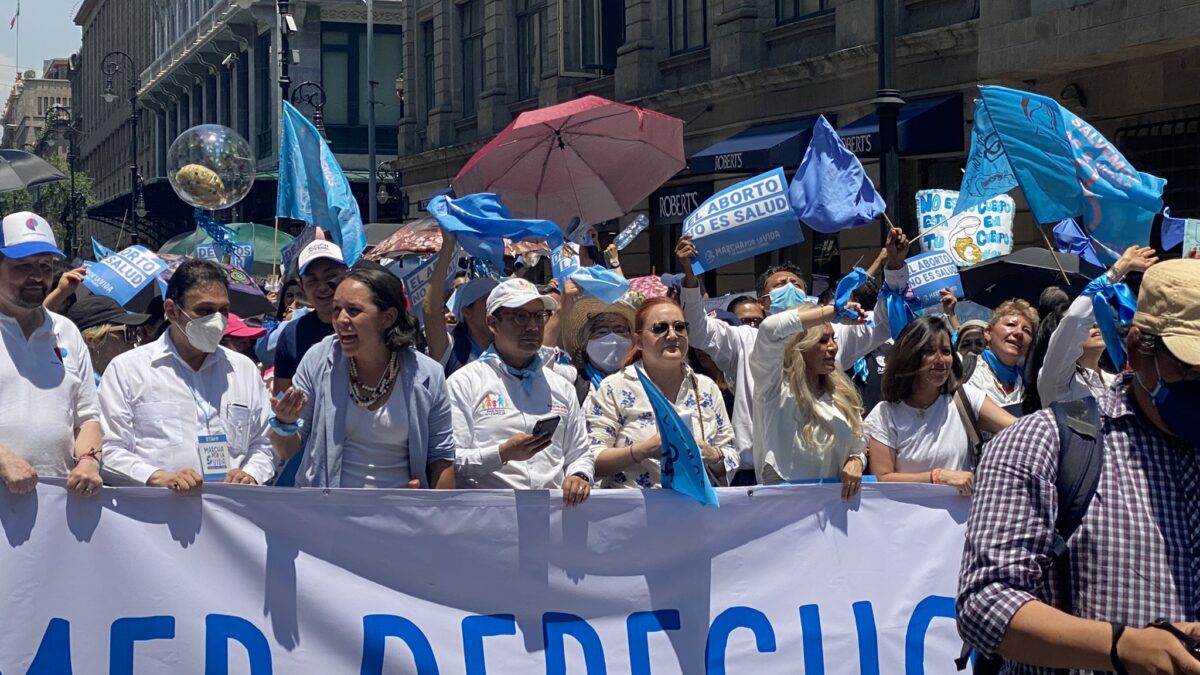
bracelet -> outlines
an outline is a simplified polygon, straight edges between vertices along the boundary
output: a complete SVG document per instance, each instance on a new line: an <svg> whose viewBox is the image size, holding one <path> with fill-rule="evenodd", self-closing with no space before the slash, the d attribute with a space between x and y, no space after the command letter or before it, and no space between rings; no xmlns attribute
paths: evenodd
<svg viewBox="0 0 1200 675"><path fill-rule="evenodd" d="M267 421L271 429L278 436L286 438L296 435L303 427L303 420L299 419L292 423L285 423L281 421L276 417L272 415Z"/></svg>
<svg viewBox="0 0 1200 675"><path fill-rule="evenodd" d="M629 447L629 453L631 462L631 466L636 465L638 462L635 457L633 447L631 444Z"/></svg>
<svg viewBox="0 0 1200 675"><path fill-rule="evenodd" d="M930 473L930 482L934 484L938 484L941 472L941 468L934 468Z"/></svg>
<svg viewBox="0 0 1200 675"><path fill-rule="evenodd" d="M1118 654L1118 643L1127 627L1123 623L1111 622L1112 638L1110 652L1110 660L1113 667L1113 672L1117 675L1129 675L1128 672Z"/></svg>
<svg viewBox="0 0 1200 675"><path fill-rule="evenodd" d="M77 466L82 460L89 459L95 462L99 465L101 464L99 457L101 453L99 449L92 449L92 450L82 455L74 457L74 464Z"/></svg>

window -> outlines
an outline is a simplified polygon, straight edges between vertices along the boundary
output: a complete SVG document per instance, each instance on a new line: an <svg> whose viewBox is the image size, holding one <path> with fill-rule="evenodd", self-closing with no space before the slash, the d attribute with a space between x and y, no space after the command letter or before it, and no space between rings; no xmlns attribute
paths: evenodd
<svg viewBox="0 0 1200 675"><path fill-rule="evenodd" d="M479 0L471 0L460 6L461 55L462 61L462 100L463 117L469 117L477 114L478 100L483 90L483 34L484 30L483 13L483 2Z"/></svg>
<svg viewBox="0 0 1200 675"><path fill-rule="evenodd" d="M519 101L537 97L542 72L541 61L543 26L543 13L539 2L532 0L518 0L516 20L517 38L517 87Z"/></svg>
<svg viewBox="0 0 1200 675"><path fill-rule="evenodd" d="M207 91L207 95L205 99L206 109L204 113L204 121L207 123L220 123L217 116L218 80L215 75L209 75L206 79L205 85Z"/></svg>
<svg viewBox="0 0 1200 675"><path fill-rule="evenodd" d="M702 48L707 45L707 22L705 0L670 0L668 15L671 53L676 54Z"/></svg>
<svg viewBox="0 0 1200 675"><path fill-rule="evenodd" d="M432 21L426 21L421 24L422 44L422 113L427 121L435 103L435 49L434 26Z"/></svg>
<svg viewBox="0 0 1200 675"><path fill-rule="evenodd" d="M166 176L166 157L169 144L168 137L168 126L167 117L170 113L166 113L157 115L155 130L156 137L155 148L155 176Z"/></svg>
<svg viewBox="0 0 1200 675"><path fill-rule="evenodd" d="M323 113L327 136L339 152L368 152L365 128L368 123L370 90L367 75L366 25L357 24L323 23L321 32L322 82L326 95L326 103ZM373 40L372 79L377 82L375 116L377 135L377 151L389 154L396 153L397 139L395 129L400 117L400 104L395 95L395 80L403 74L402 61L403 40L400 26L376 24Z"/></svg>
<svg viewBox="0 0 1200 675"><path fill-rule="evenodd" d="M561 74L573 77L593 77L614 72L616 65L616 52L625 39L625 6L623 2L614 2L607 0L558 0L562 28L559 32L559 49Z"/></svg>
<svg viewBox="0 0 1200 675"><path fill-rule="evenodd" d="M1164 202L1170 205L1173 217L1200 217L1200 118L1193 117L1142 125L1119 128L1115 134L1115 144L1128 161L1139 169L1167 180L1163 195Z"/></svg>
<svg viewBox="0 0 1200 675"><path fill-rule="evenodd" d="M777 24L783 24L823 12L828 10L829 0L775 0Z"/></svg>

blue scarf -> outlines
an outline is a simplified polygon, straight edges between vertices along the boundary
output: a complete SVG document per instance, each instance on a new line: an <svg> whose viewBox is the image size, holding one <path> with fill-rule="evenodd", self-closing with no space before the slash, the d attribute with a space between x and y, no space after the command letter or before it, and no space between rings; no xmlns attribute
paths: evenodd
<svg viewBox="0 0 1200 675"><path fill-rule="evenodd" d="M606 376L604 374L589 363L585 364L585 373L590 380L594 388L598 390L601 383Z"/></svg>
<svg viewBox="0 0 1200 675"><path fill-rule="evenodd" d="M863 268L856 267L853 271L841 279L837 285L833 304L839 318L858 319L857 315L852 314L846 309L846 305L850 302L853 291L867 281L869 277Z"/></svg>
<svg viewBox="0 0 1200 675"><path fill-rule="evenodd" d="M1022 369L1019 365L1011 367L1001 362L997 356L990 348L985 349L981 356L988 365L998 380L1006 387L1013 387L1022 375Z"/></svg>
<svg viewBox="0 0 1200 675"><path fill-rule="evenodd" d="M541 355L536 353L526 368L513 367L504 361L495 350L493 344L478 357L482 361L494 360L500 364L508 374L521 380L522 387L526 394L531 394L537 377L541 374L541 370L543 366Z"/></svg>
<svg viewBox="0 0 1200 675"><path fill-rule="evenodd" d="M1082 294L1091 297L1095 320L1104 340L1107 351L1115 367L1119 372L1124 366L1127 355L1118 331L1118 321L1126 326L1130 323L1136 310L1136 300L1126 283L1113 284L1106 273L1090 282ZM1118 314L1114 315L1112 304L1116 300Z"/></svg>
<svg viewBox="0 0 1200 675"><path fill-rule="evenodd" d="M901 292L897 291L885 282L881 287L880 294L884 302L892 338L897 339L903 330L916 316Z"/></svg>

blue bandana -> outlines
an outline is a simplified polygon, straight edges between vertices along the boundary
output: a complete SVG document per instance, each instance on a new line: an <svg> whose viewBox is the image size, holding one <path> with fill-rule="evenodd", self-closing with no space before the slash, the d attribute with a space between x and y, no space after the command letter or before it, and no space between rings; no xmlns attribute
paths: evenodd
<svg viewBox="0 0 1200 675"><path fill-rule="evenodd" d="M536 353L526 368L513 367L504 361L495 350L493 344L478 357L480 361L494 360L502 366L508 374L521 380L523 390L528 394L532 393L536 378L540 375L543 365L541 355Z"/></svg>
<svg viewBox="0 0 1200 675"><path fill-rule="evenodd" d="M1022 375L1022 369L1019 365L1011 367L1001 362L997 356L990 348L985 349L981 356L991 369L997 379L1006 387L1013 387Z"/></svg>
<svg viewBox="0 0 1200 675"><path fill-rule="evenodd" d="M869 369L866 357L862 357L853 364L852 370L853 374L852 379L860 385L864 387L867 383L869 376Z"/></svg>
<svg viewBox="0 0 1200 675"><path fill-rule="evenodd" d="M598 390L601 383L606 376L604 374L589 363L585 364L585 373L590 380L594 388Z"/></svg>

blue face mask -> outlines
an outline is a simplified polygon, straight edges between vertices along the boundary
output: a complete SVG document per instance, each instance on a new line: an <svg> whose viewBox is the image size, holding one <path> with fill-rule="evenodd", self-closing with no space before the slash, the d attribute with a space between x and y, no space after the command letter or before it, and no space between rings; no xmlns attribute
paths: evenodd
<svg viewBox="0 0 1200 675"><path fill-rule="evenodd" d="M789 283L770 291L769 296L771 303L771 313L776 314L787 310L800 304L814 302L814 299L807 295L795 285Z"/></svg>
<svg viewBox="0 0 1200 675"><path fill-rule="evenodd" d="M1155 353L1155 364L1158 377L1155 388L1146 390L1152 397L1157 411L1169 431L1177 437L1194 446L1200 446L1200 426L1195 422L1196 411L1200 409L1200 381L1195 380L1167 383L1162 378L1157 355ZM1141 383L1140 378L1136 378L1139 385L1145 387Z"/></svg>

